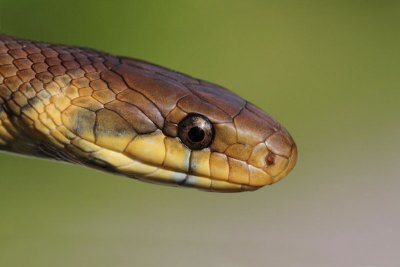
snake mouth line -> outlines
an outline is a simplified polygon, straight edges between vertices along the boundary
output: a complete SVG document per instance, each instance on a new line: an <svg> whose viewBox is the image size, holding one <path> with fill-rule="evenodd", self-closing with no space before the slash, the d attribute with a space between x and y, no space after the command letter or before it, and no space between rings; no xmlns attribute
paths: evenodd
<svg viewBox="0 0 400 267"><path fill-rule="evenodd" d="M260 187L238 184L227 181L220 180L216 180L208 177L192 175L179 172L173 172L177 177L181 176L185 177L180 180L176 179L166 180L161 180L157 177L155 180L151 175L140 177L132 177L144 182L169 185L179 187L177 186L181 186L193 188L205 191L218 192L235 192L250 191L254 191L260 188Z"/></svg>
<svg viewBox="0 0 400 267"><path fill-rule="evenodd" d="M221 180L214 178L204 176L196 175L169 169L142 162L138 160L132 160L133 162L125 166L113 167L117 170L115 174L125 176L149 183L161 184L173 186L181 186L194 188L205 191L224 192L232 192L253 191L258 189L263 186L254 186L236 183L225 180ZM143 173L147 170L151 170L149 173Z"/></svg>

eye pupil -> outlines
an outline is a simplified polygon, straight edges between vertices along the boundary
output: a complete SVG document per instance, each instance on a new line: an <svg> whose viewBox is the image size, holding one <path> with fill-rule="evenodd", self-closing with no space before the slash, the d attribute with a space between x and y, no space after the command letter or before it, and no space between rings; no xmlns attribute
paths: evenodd
<svg viewBox="0 0 400 267"><path fill-rule="evenodd" d="M207 117L199 114L194 113L190 113L178 123L178 136L184 145L186 145L189 149L196 150L201 150L210 146L213 140L214 136L214 129L212 124Z"/></svg>
<svg viewBox="0 0 400 267"><path fill-rule="evenodd" d="M188 133L189 140L195 143L203 141L203 140L205 136L205 131L200 128L196 126L190 129Z"/></svg>

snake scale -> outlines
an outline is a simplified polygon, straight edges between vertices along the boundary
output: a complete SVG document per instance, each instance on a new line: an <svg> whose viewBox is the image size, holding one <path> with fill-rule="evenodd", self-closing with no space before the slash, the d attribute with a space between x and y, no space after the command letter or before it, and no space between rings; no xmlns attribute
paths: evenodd
<svg viewBox="0 0 400 267"><path fill-rule="evenodd" d="M277 182L294 168L297 157L297 148L290 134L278 123L260 109L224 88L153 64L131 58L115 56L90 49L25 40L0 34L0 149L5 151L80 164L148 182L197 188L208 191L225 192L249 191Z"/></svg>

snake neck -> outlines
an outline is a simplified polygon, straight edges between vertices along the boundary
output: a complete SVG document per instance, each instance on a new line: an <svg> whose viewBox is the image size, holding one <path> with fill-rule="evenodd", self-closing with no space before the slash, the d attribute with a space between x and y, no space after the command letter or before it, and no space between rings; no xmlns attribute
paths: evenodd
<svg viewBox="0 0 400 267"><path fill-rule="evenodd" d="M23 130L17 126L13 120L12 116L7 113L7 109L6 105L1 102L5 101L0 97L0 103L2 103L0 106L0 150L8 151L21 154L30 155L34 155L36 145L29 141L28 136L25 135ZM0 88L2 85L0 82Z"/></svg>
<svg viewBox="0 0 400 267"><path fill-rule="evenodd" d="M5 111L4 106L4 104L1 104L0 107L0 149L6 150L5 149L10 146L14 139L14 138L10 133L7 126L6 127L7 124L11 125L9 118ZM3 101L0 97L0 103L4 102ZM1 87L1 83L0 85Z"/></svg>
<svg viewBox="0 0 400 267"><path fill-rule="evenodd" d="M45 143L31 141L36 139L32 138L31 130L25 127L23 123L21 123L19 117L12 114L8 114L7 107L3 103L0 107L0 150L8 152L31 156L39 157L49 159L56 160L60 160L68 162L76 162L76 160L62 153L57 152L57 150ZM0 98L0 102L3 100Z"/></svg>

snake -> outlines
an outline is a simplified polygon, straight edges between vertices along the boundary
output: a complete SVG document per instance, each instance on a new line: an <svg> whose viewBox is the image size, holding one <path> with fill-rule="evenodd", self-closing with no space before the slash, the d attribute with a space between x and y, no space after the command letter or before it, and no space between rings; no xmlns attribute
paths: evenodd
<svg viewBox="0 0 400 267"><path fill-rule="evenodd" d="M232 192L253 191L267 185L273 184L285 177L294 168L297 158L297 147L292 137L284 127L264 111L225 88L145 61L123 56L117 56L92 49L23 39L0 33L0 150L7 152L77 164L150 183L193 188L211 192Z"/></svg>

